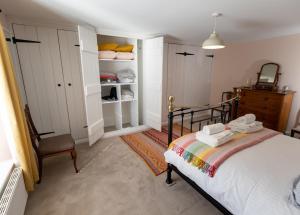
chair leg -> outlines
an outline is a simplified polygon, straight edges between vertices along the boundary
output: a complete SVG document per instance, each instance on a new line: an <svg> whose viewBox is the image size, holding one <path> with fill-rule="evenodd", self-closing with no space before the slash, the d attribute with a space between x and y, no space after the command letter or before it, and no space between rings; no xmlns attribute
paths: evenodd
<svg viewBox="0 0 300 215"><path fill-rule="evenodd" d="M292 128L291 133L291 137L294 137L295 132Z"/></svg>
<svg viewBox="0 0 300 215"><path fill-rule="evenodd" d="M42 167L43 169L42 164L43 166L42 162L43 164L42 159L41 157L38 157L38 167L39 175L39 179L37 183L40 184L41 183L42 175Z"/></svg>
<svg viewBox="0 0 300 215"><path fill-rule="evenodd" d="M76 159L77 161L77 154L75 149L74 148L71 152L71 157L72 157L75 170L76 174L77 173L79 172L77 166Z"/></svg>

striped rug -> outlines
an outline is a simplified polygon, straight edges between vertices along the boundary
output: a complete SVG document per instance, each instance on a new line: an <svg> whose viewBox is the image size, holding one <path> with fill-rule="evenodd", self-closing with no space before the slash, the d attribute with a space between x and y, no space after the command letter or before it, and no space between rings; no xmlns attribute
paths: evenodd
<svg viewBox="0 0 300 215"><path fill-rule="evenodd" d="M168 147L168 130L166 126L164 126L161 132L154 129L150 129L142 132L121 136L121 137L128 146L141 157L156 176L160 175L162 173L167 170L167 165L164 158L164 153ZM177 124L174 124L173 129L173 138L175 139L180 136L180 130L181 126ZM184 128L184 134L190 133L188 132L190 131L186 128Z"/></svg>

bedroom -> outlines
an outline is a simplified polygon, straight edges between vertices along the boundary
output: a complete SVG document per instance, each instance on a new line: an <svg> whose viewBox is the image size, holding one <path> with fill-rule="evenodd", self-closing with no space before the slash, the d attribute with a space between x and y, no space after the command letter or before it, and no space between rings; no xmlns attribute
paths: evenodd
<svg viewBox="0 0 300 215"><path fill-rule="evenodd" d="M289 137L293 133L297 138L298 113L300 105L299 96L299 78L300 27L297 1L261 1L241 2L234 0L204 2L191 0L172 4L168 1L110 1L74 1L56 0L51 2L44 0L25 1L17 0L1 0L1 24L3 31L1 46L1 111L0 179L1 209L6 210L5 214L193 214L299 214L299 210L289 198L299 171L296 154L300 147L298 139ZM262 122L265 127L282 133L234 154L224 161L213 177L202 178L203 173L180 169L186 163L177 165L178 174L166 161L175 166L177 162L164 154L171 140L185 134L203 129L207 124L226 123L240 116L251 113L255 114L256 120ZM18 170L19 183L14 192L7 193L9 181ZM270 84L262 73L269 68L275 68ZM254 168L255 162L249 162L254 158L265 162L260 168ZM282 159L281 164L273 165L275 155ZM259 189L251 195L249 190L256 185ZM261 133L256 131L251 138ZM275 148L266 148L273 143ZM149 11L156 14L148 16ZM186 107L182 112L179 107ZM189 181L195 182L191 187ZM286 164L290 167L282 169ZM4 204L5 196L8 203Z"/></svg>

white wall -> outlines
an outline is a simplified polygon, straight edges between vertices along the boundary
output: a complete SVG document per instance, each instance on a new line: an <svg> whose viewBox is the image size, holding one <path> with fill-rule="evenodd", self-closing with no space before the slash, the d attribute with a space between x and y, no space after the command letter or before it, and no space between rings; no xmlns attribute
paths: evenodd
<svg viewBox="0 0 300 215"><path fill-rule="evenodd" d="M300 107L300 62L299 58L300 48L300 34L281 37L245 43L230 44L224 49L215 51L213 66L211 92L211 104L220 101L221 93L224 91L232 90L232 88L242 86L246 84L247 79L252 79L254 84L256 82L257 74L260 70L261 65L267 62L273 62L278 63L281 67L280 72L283 74L280 76L279 87L286 85L288 85L290 89L296 91L293 102L288 124L288 128L291 128L294 124L297 113Z"/></svg>

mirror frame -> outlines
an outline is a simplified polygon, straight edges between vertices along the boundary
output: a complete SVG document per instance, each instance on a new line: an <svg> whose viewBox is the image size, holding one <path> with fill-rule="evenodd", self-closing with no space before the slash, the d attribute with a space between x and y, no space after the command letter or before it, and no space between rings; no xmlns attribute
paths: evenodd
<svg viewBox="0 0 300 215"><path fill-rule="evenodd" d="M273 90L277 89L277 85L279 80L279 75L281 75L281 73L279 73L280 65L276 63L272 63L272 62L270 63L266 63L261 66L261 69L259 73L257 73L258 77L257 78L257 82L255 86L256 89L260 89ZM265 82L260 81L260 79L264 66L269 65L269 64L274 65L276 65L277 68L275 76L274 81L273 83Z"/></svg>

